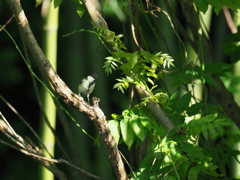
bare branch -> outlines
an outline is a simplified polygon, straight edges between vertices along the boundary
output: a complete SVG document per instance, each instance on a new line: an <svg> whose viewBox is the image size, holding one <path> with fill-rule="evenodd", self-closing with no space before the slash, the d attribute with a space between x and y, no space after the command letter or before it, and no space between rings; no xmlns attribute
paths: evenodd
<svg viewBox="0 0 240 180"><path fill-rule="evenodd" d="M150 98L148 104L147 102L147 106L159 123L160 124L165 127L169 130L172 130L174 128L174 124L172 122L162 109L159 104L155 102L152 98ZM143 89L138 85L136 85L135 88L138 93L139 94L141 98L151 97L151 96L147 91Z"/></svg>
<svg viewBox="0 0 240 180"><path fill-rule="evenodd" d="M72 92L53 69L50 63L45 56L42 50L38 44L32 32L27 19L23 10L20 3L20 0L7 0L14 14L24 38L31 52L35 59L39 64L42 70L53 86L57 94L63 99L65 103L74 108L85 115L90 119L93 120L100 134L105 146L108 151L111 162L117 179L127 179L127 176L122 160L118 151L117 145L108 128L106 122L105 116L101 109L97 106L94 107L85 102L82 97L79 96ZM91 16L97 25L107 28L106 24L102 20L99 12ZM91 13L97 8L91 9L93 5L91 2L85 0L85 3Z"/></svg>
<svg viewBox="0 0 240 180"><path fill-rule="evenodd" d="M1 112L0 115L0 130L3 134L20 147L20 148L14 147L16 146L10 146L12 147L27 155L32 157L48 169L57 177L61 180L67 180L67 179L64 173L57 168L52 162L56 162L54 163L58 162L52 159L43 156L40 149L37 147L32 146L32 144L28 143L26 140L16 133Z"/></svg>
<svg viewBox="0 0 240 180"><path fill-rule="evenodd" d="M102 16L101 15L99 11L99 9L96 4L96 1L99 2L96 0L95 1L91 0L83 0L84 3L91 18L93 22L96 27L100 27L104 29L108 30L108 26L106 22Z"/></svg>

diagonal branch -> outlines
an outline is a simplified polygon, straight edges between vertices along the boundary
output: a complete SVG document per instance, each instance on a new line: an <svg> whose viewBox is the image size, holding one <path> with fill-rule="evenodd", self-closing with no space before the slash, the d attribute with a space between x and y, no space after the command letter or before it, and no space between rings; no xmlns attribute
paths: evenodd
<svg viewBox="0 0 240 180"><path fill-rule="evenodd" d="M198 18L199 17L198 12L195 11L193 5L190 1L186 0L182 0L178 2L181 4L182 10L183 13L190 29L194 37L195 37L199 40L194 42L195 46L192 46L197 53L200 48L203 48L202 49L204 62L206 63L210 63L214 62L214 58L210 41L207 38L205 34L199 35L198 30L197 24ZM213 93L213 94L217 100L223 108L224 112L231 118L236 125L240 128L240 122L238 112L240 112L240 108L234 100L233 96L226 88L218 75L211 75L214 80L218 85L218 87L212 86L210 86L210 88ZM200 41L197 37L201 35L202 47L200 47L201 45L199 42Z"/></svg>
<svg viewBox="0 0 240 180"><path fill-rule="evenodd" d="M42 150L38 148L38 147L27 141L15 132L14 130L8 122L1 112L0 113L0 130L3 134L20 147L20 148L17 147L4 141L0 140L0 143L4 144L11 147L12 148L17 150L26 155L30 156L40 163L52 172L58 179L63 180L67 180L64 173L57 168L54 163L60 163L65 164L70 167L92 178L99 180L101 180L102 179L76 166L61 158L57 160L58 159L54 159L46 157L42 154Z"/></svg>
<svg viewBox="0 0 240 180"><path fill-rule="evenodd" d="M163 110L158 103L153 100L153 98L151 98L147 104L147 106L150 110L159 123L160 124L165 127L169 130L172 130L174 127L174 125L170 119ZM141 99L152 96L147 92L147 91L143 89L138 85L136 85L135 88L141 98Z"/></svg>
<svg viewBox="0 0 240 180"><path fill-rule="evenodd" d="M150 102L147 103L147 106L154 115L158 122L169 130L173 129L174 127L173 123L171 121L160 106L155 101L151 99ZM85 0L82 2L84 2L90 16L95 26L99 28L103 28L108 31L108 27L106 22L97 9L97 8L94 7L94 5L91 0ZM145 91L140 87L136 85L135 88L137 91L137 92L141 98L151 97L151 95ZM109 48L113 49L115 48L111 47Z"/></svg>
<svg viewBox="0 0 240 180"><path fill-rule="evenodd" d="M42 50L38 44L32 32L27 19L23 10L21 6L20 0L7 0L14 14L19 26L20 31L21 31L26 42L33 56L48 79L51 83L57 93L65 103L74 108L85 115L89 118L94 122L96 127L97 127L104 145L108 151L110 160L116 176L116 179L127 179L127 175L121 158L115 141L110 133L106 123L106 119L104 114L102 110L97 106L91 106L86 103L83 98L73 93L53 69L49 61L44 54Z"/></svg>

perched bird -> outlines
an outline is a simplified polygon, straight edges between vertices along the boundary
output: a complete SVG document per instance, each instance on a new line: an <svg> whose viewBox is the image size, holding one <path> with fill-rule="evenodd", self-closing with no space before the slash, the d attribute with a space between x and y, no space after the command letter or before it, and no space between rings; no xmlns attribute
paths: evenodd
<svg viewBox="0 0 240 180"><path fill-rule="evenodd" d="M81 81L78 87L79 93L79 95L83 95L81 96L86 95L87 97L89 105L90 103L89 96L93 91L95 87L95 84L98 79L98 75L96 73L92 73L94 74L88 76Z"/></svg>

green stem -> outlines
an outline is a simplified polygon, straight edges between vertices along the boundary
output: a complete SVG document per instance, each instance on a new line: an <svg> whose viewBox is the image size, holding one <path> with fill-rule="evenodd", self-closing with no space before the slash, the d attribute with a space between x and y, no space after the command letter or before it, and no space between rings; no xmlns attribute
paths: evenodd
<svg viewBox="0 0 240 180"><path fill-rule="evenodd" d="M42 14L44 21L44 51L48 60L50 61L54 69L56 70L57 66L57 40L58 26L58 22L59 8L54 8L54 4L53 1L49 1L47 5L45 4L44 3L42 7L48 6L42 11L44 11ZM43 105L46 116L41 118L41 136L43 141L47 148L52 157L54 155L55 138L50 127L55 130L56 122L56 107L54 103L53 99L49 93L44 89L43 92ZM43 167L41 167L41 177L43 180L48 179L48 180L55 179L53 175L50 171ZM47 155L46 151L44 154Z"/></svg>

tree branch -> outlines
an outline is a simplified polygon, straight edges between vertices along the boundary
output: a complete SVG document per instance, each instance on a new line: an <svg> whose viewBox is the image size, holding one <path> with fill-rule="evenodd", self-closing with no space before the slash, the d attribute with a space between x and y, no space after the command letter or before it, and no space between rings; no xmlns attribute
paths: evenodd
<svg viewBox="0 0 240 180"><path fill-rule="evenodd" d="M98 177L76 166L61 158L57 160L58 159L54 159L46 157L42 154L42 150L38 148L38 147L27 141L15 132L14 130L2 114L0 111L0 130L3 134L20 147L20 148L6 142L0 140L0 143L2 143L8 146L21 152L26 155L33 157L33 158L52 172L58 179L63 180L67 180L63 172L58 169L53 163L60 163L65 164L70 167L92 178L99 180L101 180L102 179Z"/></svg>
<svg viewBox="0 0 240 180"><path fill-rule="evenodd" d="M49 62L45 56L42 50L38 44L32 32L27 19L23 10L20 3L20 0L7 0L14 14L19 26L20 31L22 31L23 36L30 50L30 51L42 70L53 86L56 92L61 98L65 103L74 108L85 115L93 121L99 132L105 146L108 151L111 162L117 179L123 179L123 180L127 179L127 175L121 158L115 141L111 134L109 132L106 122L105 116L102 110L97 106L91 106L86 103L83 98L77 95L71 91L54 70Z"/></svg>
<svg viewBox="0 0 240 180"><path fill-rule="evenodd" d="M158 122L169 130L173 129L174 127L173 123L171 121L159 105L152 99L147 104L147 106L154 115ZM102 17L97 8L93 7L95 5L90 1L92 0L84 0L85 5L92 20L95 26L101 28L108 30L108 27L106 22ZM151 95L136 85L135 88L137 91L137 92L141 98L151 97ZM115 48L110 48L113 49Z"/></svg>
<svg viewBox="0 0 240 180"><path fill-rule="evenodd" d="M178 2L181 4L182 10L188 25L193 35L194 38L195 36L198 40L198 41L194 41L195 45L193 47L196 53L197 52L198 52L201 47L202 49L203 55L203 59L205 63L212 63L214 62L214 58L211 45L205 34L203 33L199 35L198 30L196 23L199 21L198 16L199 18L198 12L195 11L193 6L191 2L187 0L182 0ZM240 122L238 112L240 112L240 109L237 104L234 100L233 96L226 88L222 82L219 76L213 74L212 77L218 85L218 87L212 86L210 86L210 88L213 93L213 94L222 107L225 112L233 121L240 129ZM202 41L202 45L198 42L201 40ZM201 36L201 39L200 39L196 36Z"/></svg>
<svg viewBox="0 0 240 180"><path fill-rule="evenodd" d="M12 147L27 155L32 157L41 164L52 172L58 179L63 180L67 180L67 179L64 173L55 166L56 165L50 162L55 162L48 158L43 156L40 152L39 148L35 147L15 132L8 122L2 114L0 111L0 131L13 142L21 148L17 148L16 146L9 145Z"/></svg>
<svg viewBox="0 0 240 180"><path fill-rule="evenodd" d="M162 109L159 104L155 102L151 97L149 100L149 102L147 102L147 106L159 123L160 124L165 127L169 130L172 130L174 128L174 124L172 122ZM138 93L142 99L151 96L147 91L143 89L138 85L136 85L135 88Z"/></svg>

